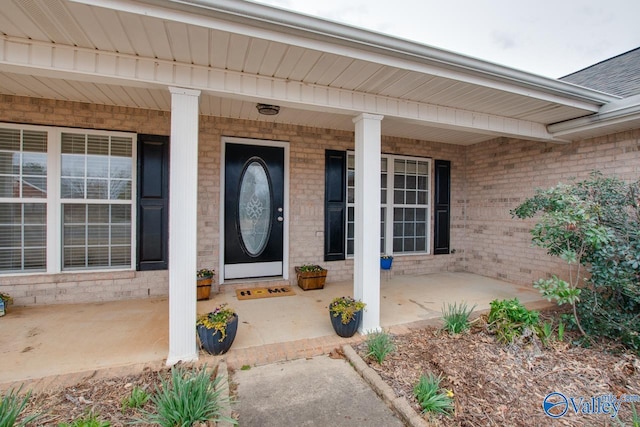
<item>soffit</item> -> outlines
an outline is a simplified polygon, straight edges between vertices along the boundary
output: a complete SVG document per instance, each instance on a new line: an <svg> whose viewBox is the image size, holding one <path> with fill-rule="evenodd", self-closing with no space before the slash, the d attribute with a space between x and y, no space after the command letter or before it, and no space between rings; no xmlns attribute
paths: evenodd
<svg viewBox="0 0 640 427"><path fill-rule="evenodd" d="M235 72L241 75L263 76L321 87L333 88L378 96L482 113L545 124L560 122L589 114L583 103L561 103L529 96L521 91L515 93L449 77L446 73L424 72L268 39L229 31L59 0L5 0L0 11L0 27L5 36L107 52L111 52ZM170 109L166 89L84 82L4 71L0 87L3 93L165 110ZM237 118L269 120L313 126L342 128L342 122L352 131L351 116L299 108L285 109L275 118L264 118L255 112L255 100L224 98L204 93L201 105L202 113ZM445 142L467 144L489 139L492 135L456 131L449 126L422 126L404 121L402 117L386 118L383 131L395 136L416 137Z"/></svg>

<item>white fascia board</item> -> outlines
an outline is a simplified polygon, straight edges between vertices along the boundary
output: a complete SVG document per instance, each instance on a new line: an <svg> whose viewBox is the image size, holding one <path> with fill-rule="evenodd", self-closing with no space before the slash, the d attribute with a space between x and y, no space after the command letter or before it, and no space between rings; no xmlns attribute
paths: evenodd
<svg viewBox="0 0 640 427"><path fill-rule="evenodd" d="M79 3L168 20L249 36L334 54L478 85L590 111L597 112L600 106L618 97L557 80L510 68L410 41L326 20L250 2L227 0L140 0L136 1L118 0L70 0Z"/></svg>
<svg viewBox="0 0 640 427"><path fill-rule="evenodd" d="M5 37L0 38L0 70L18 73L128 86L155 88L165 88L169 86L179 86L201 91L205 93L256 102L262 101L311 110L318 110L353 115L363 112L404 119L447 128L529 139L564 142L550 134L544 124L473 111L465 110L322 86L264 76L254 75L202 66L114 53L15 38ZM77 58L83 58L81 64ZM15 49L16 44L22 48Z"/></svg>
<svg viewBox="0 0 640 427"><path fill-rule="evenodd" d="M631 97L615 101L602 107L598 113L583 117L554 124L547 126L548 131L556 137L570 136L577 133L619 125L622 123L640 120L640 95L636 95Z"/></svg>

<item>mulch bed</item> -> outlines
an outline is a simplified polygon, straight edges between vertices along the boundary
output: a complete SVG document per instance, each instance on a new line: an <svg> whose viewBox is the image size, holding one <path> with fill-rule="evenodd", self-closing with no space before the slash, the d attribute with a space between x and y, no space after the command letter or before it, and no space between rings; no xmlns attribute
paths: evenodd
<svg viewBox="0 0 640 427"><path fill-rule="evenodd" d="M43 415L35 421L37 425L49 425L56 426L60 423L70 423L77 419L93 413L101 420L110 422L111 427L116 427L130 425L131 421L140 417L140 411L133 409L122 410L123 398L131 396L131 390L136 386L151 392L160 384L159 375L169 376L169 369L159 372L145 369L142 373L123 377L92 379L87 379L76 385L47 392L33 393L28 405L23 414L29 414L38 413Z"/></svg>
<svg viewBox="0 0 640 427"><path fill-rule="evenodd" d="M595 344L590 348L577 347L566 342L556 342L545 348L535 336L509 346L499 344L487 330L485 323L480 318L470 333L453 336L436 328L415 330L405 335L393 337L397 350L388 356L381 365L372 359L365 358L366 342L355 349L367 362L394 390L396 395L405 397L419 414L421 409L413 395L413 388L422 374L430 372L443 377L442 388L454 391L455 411L453 416L422 414L425 419L437 425L450 426L534 426L559 425L568 426L601 425L631 425L631 403L622 403L617 421L606 414L575 414L572 409L559 419L552 419L543 412L542 402L549 393L560 392L567 396L588 398L609 395L640 395L640 359L635 355L621 352L607 344ZM640 413L640 403L635 403L636 408Z"/></svg>

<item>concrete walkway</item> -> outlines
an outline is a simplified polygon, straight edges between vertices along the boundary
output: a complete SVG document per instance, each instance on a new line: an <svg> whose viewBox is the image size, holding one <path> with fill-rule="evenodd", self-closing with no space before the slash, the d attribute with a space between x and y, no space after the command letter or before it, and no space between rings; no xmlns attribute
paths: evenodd
<svg viewBox="0 0 640 427"><path fill-rule="evenodd" d="M242 427L281 427L324 426L347 427L357 426L368 427L400 427L404 425L345 359L332 359L327 356L319 356L312 358L277 363L234 372L233 381L238 384L237 393L238 400L233 409L240 414L239 422Z"/></svg>

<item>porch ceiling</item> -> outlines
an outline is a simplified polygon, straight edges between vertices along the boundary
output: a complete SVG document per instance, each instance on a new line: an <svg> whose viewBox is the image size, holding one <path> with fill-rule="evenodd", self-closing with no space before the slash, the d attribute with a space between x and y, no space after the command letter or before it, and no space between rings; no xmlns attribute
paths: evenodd
<svg viewBox="0 0 640 427"><path fill-rule="evenodd" d="M0 93L7 94L163 110L171 110L167 84L202 89L201 114L348 130L353 130L352 118L357 111L384 114L383 134L458 144L474 144L502 134L552 140L546 129L547 125L591 114L613 98L606 95L412 43L354 29L360 39L369 35L371 42L337 39L334 26L343 31L349 27L254 4L236 1L223 12L207 0L180 2L157 0L118 2L110 0L93 0L85 4L67 0L4 0L0 13L0 28L4 36L0 43ZM255 102L275 103L283 107L279 116L267 117L257 114ZM294 28L287 19L307 20L309 24L334 30L334 35L318 34L319 30ZM237 5L251 9L252 17L228 11ZM447 55L459 61L471 63L476 69L446 62ZM397 52L381 44L395 42L403 45L404 51ZM422 51L437 53L438 59L427 57ZM282 22L275 23L269 14L275 14Z"/></svg>

